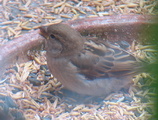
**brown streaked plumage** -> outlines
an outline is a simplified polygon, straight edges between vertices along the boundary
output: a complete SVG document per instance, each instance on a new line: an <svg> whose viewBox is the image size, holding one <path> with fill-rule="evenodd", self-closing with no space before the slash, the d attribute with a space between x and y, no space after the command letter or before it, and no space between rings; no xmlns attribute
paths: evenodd
<svg viewBox="0 0 158 120"><path fill-rule="evenodd" d="M104 40L93 38L87 38L80 35L81 34L69 26L61 23L45 27L41 27L41 33L46 39L47 63L50 70L55 77L68 89L76 92L81 94L94 95L94 96L107 95L113 92L119 91L122 88L127 88L132 81L133 76L137 74L140 70L142 66L142 62L136 58L130 53L118 45L114 45Z"/></svg>

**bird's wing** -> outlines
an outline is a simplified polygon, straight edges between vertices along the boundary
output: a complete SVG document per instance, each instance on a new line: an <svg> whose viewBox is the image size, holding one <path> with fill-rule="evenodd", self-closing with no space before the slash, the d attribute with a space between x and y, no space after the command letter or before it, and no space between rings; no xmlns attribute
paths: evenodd
<svg viewBox="0 0 158 120"><path fill-rule="evenodd" d="M121 48L121 47L117 45L113 45L108 42L100 43L97 44L96 42L92 41L86 41L85 44L84 49L78 55L71 59L72 64L76 66L77 66L78 70L79 73L83 75L88 79L91 80L98 78L105 78L122 76L126 75L133 74L136 72L138 65L139 67L139 63L137 60L132 54Z"/></svg>

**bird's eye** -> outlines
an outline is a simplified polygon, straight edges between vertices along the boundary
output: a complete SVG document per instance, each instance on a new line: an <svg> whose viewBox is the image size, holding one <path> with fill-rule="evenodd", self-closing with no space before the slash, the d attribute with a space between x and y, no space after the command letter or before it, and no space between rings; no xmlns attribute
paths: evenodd
<svg viewBox="0 0 158 120"><path fill-rule="evenodd" d="M50 38L55 39L55 37L52 33L50 36Z"/></svg>

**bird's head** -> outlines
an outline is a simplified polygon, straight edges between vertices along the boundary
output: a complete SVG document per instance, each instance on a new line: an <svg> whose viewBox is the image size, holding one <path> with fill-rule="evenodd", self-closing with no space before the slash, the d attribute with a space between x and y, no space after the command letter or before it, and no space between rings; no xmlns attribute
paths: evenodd
<svg viewBox="0 0 158 120"><path fill-rule="evenodd" d="M61 57L70 56L74 54L78 51L80 51L83 47L84 42L84 38L80 35L80 33L75 30L68 25L60 23L59 24L55 24L47 27L41 27L40 29L41 33L40 34L46 38L46 49L48 53L52 55L52 57Z"/></svg>

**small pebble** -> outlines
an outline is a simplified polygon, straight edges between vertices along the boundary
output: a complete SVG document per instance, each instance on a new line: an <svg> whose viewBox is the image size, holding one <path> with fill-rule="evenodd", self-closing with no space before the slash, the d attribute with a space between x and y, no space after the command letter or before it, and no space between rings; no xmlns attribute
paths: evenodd
<svg viewBox="0 0 158 120"><path fill-rule="evenodd" d="M29 77L28 80L29 81L31 81L29 82L35 86L40 86L41 85L41 81L40 81L35 78L33 78Z"/></svg>

